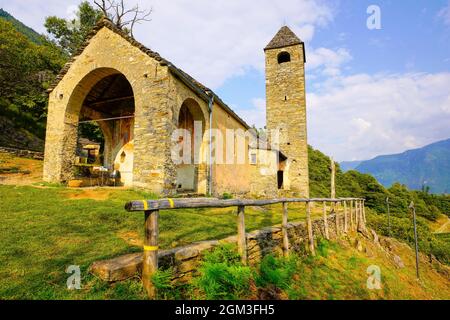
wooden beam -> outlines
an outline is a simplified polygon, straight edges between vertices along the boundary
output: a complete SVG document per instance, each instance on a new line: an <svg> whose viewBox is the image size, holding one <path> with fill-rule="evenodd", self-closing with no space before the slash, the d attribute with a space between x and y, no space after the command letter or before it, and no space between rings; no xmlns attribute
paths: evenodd
<svg viewBox="0 0 450 320"><path fill-rule="evenodd" d="M366 221L365 206L365 200L362 200L362 204L363 220L365 225L366 225Z"/></svg>
<svg viewBox="0 0 450 320"><path fill-rule="evenodd" d="M237 218L238 232L237 237L238 251L241 256L242 263L246 266L248 262L247 259L247 243L246 239L245 220L245 216L244 212L245 208L244 206L239 206L238 209Z"/></svg>
<svg viewBox="0 0 450 320"><path fill-rule="evenodd" d="M99 101L86 105L87 107L91 107L103 104L105 104L109 103L122 101L134 99L134 98L133 94L132 96L128 96L115 98L106 99L101 101Z"/></svg>
<svg viewBox="0 0 450 320"><path fill-rule="evenodd" d="M336 203L335 206L335 220L336 232L336 236L339 236L341 232L340 231L340 230L339 213L338 215L339 211L339 203Z"/></svg>
<svg viewBox="0 0 450 320"><path fill-rule="evenodd" d="M159 246L158 242L159 230L158 222L159 210L151 210L149 211L145 211L144 236L144 247L143 260L142 277L143 285L146 291L149 298L154 300L156 297L156 289L153 284L152 279L153 274L158 271L158 254Z"/></svg>
<svg viewBox="0 0 450 320"><path fill-rule="evenodd" d="M354 200L350 201L350 228L353 232L354 228L354 217L353 213L354 207L354 201L352 201Z"/></svg>
<svg viewBox="0 0 450 320"><path fill-rule="evenodd" d="M348 231L348 216L347 205L347 201L343 201L344 209L344 232L347 233Z"/></svg>
<svg viewBox="0 0 450 320"><path fill-rule="evenodd" d="M126 203L125 208L128 211L138 211L162 209L172 209L195 208L222 208L240 206L262 206L283 203L283 202L290 203L324 202L335 203L344 200L360 200L357 198L323 199L317 198L312 199L296 198L285 198L261 200L245 199L235 199L225 200L213 198L175 198L173 199L147 200L136 200Z"/></svg>
<svg viewBox="0 0 450 320"><path fill-rule="evenodd" d="M325 200L323 203L323 210L324 234L326 239L328 240L330 239L329 234L328 223L327 214L326 209L327 211L327 206Z"/></svg>
<svg viewBox="0 0 450 320"><path fill-rule="evenodd" d="M315 255L314 241L312 225L311 216L311 202L308 201L306 205L307 209L306 211L307 225L307 229L309 241L309 247L312 255Z"/></svg>
<svg viewBox="0 0 450 320"><path fill-rule="evenodd" d="M283 207L282 226L283 247L283 252L285 257L287 257L289 254L289 248L288 229L288 204L285 202L284 201L282 205Z"/></svg>
<svg viewBox="0 0 450 320"><path fill-rule="evenodd" d="M355 201L355 227L357 231L359 227L359 202L357 201Z"/></svg>
<svg viewBox="0 0 450 320"><path fill-rule="evenodd" d="M330 162L331 170L331 197L332 199L336 198L335 181L335 163L333 159L334 158L330 158L331 164Z"/></svg>

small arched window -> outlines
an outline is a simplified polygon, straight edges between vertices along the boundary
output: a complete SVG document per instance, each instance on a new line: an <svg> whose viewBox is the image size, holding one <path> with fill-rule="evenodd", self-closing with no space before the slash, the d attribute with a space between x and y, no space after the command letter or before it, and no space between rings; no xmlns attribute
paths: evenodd
<svg viewBox="0 0 450 320"><path fill-rule="evenodd" d="M277 59L279 64L289 62L291 61L291 58L289 53L284 51L284 52L279 53Z"/></svg>

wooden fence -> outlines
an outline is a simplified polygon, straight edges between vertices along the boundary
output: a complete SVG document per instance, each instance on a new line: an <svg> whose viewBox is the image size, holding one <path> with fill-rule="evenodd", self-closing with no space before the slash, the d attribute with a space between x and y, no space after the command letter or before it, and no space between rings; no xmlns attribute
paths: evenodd
<svg viewBox="0 0 450 320"><path fill-rule="evenodd" d="M151 280L152 275L158 270L159 230L158 224L159 210L169 210L191 208L216 208L237 207L237 244L239 253L244 264L248 264L247 257L247 250L245 220L245 206L263 206L277 204L282 204L282 239L283 251L285 255L289 255L288 222L288 203L306 203L306 221L307 225L309 249L311 254L315 254L314 238L311 217L311 203L321 203L323 207L324 234L327 239L330 238L328 229L327 208L327 203L330 203L330 213L337 212L343 207L344 219L344 232L352 230L365 228L366 217L364 204L365 200L361 198L314 199L292 198L283 198L262 200L242 199L221 200L212 198L176 198L172 199L150 200L142 200L130 201L125 205L125 209L130 212L144 212L145 217L144 232L144 247L142 277L144 287L149 297L154 299L156 292ZM336 217L335 221L337 235L340 232L339 219Z"/></svg>

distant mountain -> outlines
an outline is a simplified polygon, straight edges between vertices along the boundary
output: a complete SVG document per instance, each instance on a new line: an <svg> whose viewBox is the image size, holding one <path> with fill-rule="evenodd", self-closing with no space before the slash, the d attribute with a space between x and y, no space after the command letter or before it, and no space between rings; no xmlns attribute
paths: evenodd
<svg viewBox="0 0 450 320"><path fill-rule="evenodd" d="M10 22L14 25L15 29L26 36L29 40L39 45L43 43L43 36L41 35L31 28L27 26L15 18L7 12L0 8L0 18Z"/></svg>
<svg viewBox="0 0 450 320"><path fill-rule="evenodd" d="M345 171L353 169L362 173L368 173L372 175L382 184L387 187L391 186L394 182L399 182L408 186L409 188L419 190L424 186L428 186L431 193L450 193L450 139L434 143L418 149L411 150L398 154L379 156L371 160L362 161L358 164L355 162L347 162L341 163L341 168Z"/></svg>
<svg viewBox="0 0 450 320"><path fill-rule="evenodd" d="M344 161L339 163L341 169L345 172L350 170L354 170L357 166L361 164L362 161Z"/></svg>

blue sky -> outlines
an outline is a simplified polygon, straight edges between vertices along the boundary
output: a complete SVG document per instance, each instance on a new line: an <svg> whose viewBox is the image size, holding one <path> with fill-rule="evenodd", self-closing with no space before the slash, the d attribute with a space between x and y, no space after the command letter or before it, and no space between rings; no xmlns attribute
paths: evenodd
<svg viewBox="0 0 450 320"><path fill-rule="evenodd" d="M377 155L400 152L450 137L450 1L446 0L393 0L389 1L339 0L287 0L280 2L268 0L255 1L233 0L170 0L128 0L154 9L152 21L138 27L135 33L137 39L162 55L214 90L239 114L250 123L262 127L265 123L264 47L285 22L306 44L308 137L310 145L340 160L368 159ZM79 1L0 0L0 6L38 31L44 32L43 21L47 15L70 16ZM381 30L369 30L365 24L369 15L366 11L369 5L378 5L381 11Z"/></svg>

